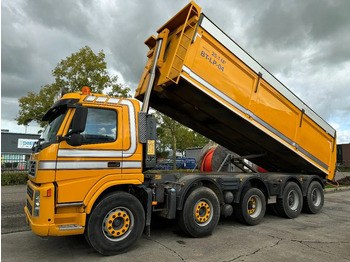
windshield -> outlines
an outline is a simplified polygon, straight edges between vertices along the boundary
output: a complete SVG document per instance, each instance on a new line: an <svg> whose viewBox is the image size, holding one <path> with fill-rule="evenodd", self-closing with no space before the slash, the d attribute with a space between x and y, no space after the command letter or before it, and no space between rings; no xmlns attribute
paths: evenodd
<svg viewBox="0 0 350 262"><path fill-rule="evenodd" d="M67 109L66 107L63 109L58 111L56 116L51 120L45 128L40 138L41 143L46 143L55 141L57 133L62 123L66 113Z"/></svg>

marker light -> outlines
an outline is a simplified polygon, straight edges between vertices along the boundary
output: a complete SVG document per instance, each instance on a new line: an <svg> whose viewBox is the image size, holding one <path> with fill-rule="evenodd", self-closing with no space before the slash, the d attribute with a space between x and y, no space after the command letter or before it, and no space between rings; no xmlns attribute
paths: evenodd
<svg viewBox="0 0 350 262"><path fill-rule="evenodd" d="M82 89L82 94L85 95L90 95L90 88L86 86L85 85Z"/></svg>

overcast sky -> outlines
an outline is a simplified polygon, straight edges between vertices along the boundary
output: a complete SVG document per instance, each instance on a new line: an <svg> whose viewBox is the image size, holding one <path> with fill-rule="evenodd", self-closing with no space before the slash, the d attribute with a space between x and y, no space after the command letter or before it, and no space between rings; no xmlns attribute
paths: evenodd
<svg viewBox="0 0 350 262"><path fill-rule="evenodd" d="M24 126L17 126L15 119L18 113L18 99L31 91L38 92L42 86L53 82L51 72L58 62L86 45L90 46L96 54L100 49L105 52L109 73L118 75L120 82L127 84L132 90L136 88L146 61L147 47L142 43L152 34L156 34L156 30L190 1L180 0L175 1L127 0L62 0L58 1L42 0L1 0L1 7L1 93L1 128L16 132L24 132ZM226 0L207 1L197 0L203 12L216 24L323 118L336 128L338 133L338 143L350 143L350 0L297 0L293 1L257 0L242 1ZM31 122L27 132L36 133L38 128Z"/></svg>

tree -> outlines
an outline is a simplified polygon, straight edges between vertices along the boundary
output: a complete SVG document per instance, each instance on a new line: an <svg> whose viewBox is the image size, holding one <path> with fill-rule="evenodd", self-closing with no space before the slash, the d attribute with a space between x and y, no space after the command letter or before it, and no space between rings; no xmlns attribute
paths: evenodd
<svg viewBox="0 0 350 262"><path fill-rule="evenodd" d="M19 105L20 109L19 114L16 119L19 125L26 125L32 120L37 122L40 126L44 126L45 124L41 119L47 110L52 106L55 95L62 89L68 92L75 92L80 91L83 86L89 86L92 93L101 93L109 89L108 95L113 96L117 96L128 97L129 88L118 83L118 79L117 76L110 76L107 71L107 65L105 61L105 54L101 50L97 55L92 51L90 47L86 46L65 59L61 60L56 66L52 72L55 79L54 83L45 85L38 93L29 92L27 95L19 99Z"/></svg>
<svg viewBox="0 0 350 262"><path fill-rule="evenodd" d="M210 140L205 137L182 125L176 121L169 117L158 112L155 114L158 124L157 130L158 140L158 152L163 153L167 147L173 150L173 166L176 170L176 152L184 152L186 148L198 146L203 146L207 144Z"/></svg>
<svg viewBox="0 0 350 262"><path fill-rule="evenodd" d="M176 169L176 163L177 141L177 136L179 136L181 125L177 122L169 117L160 113L159 112L156 116L159 125L157 129L157 133L158 137L160 140L160 147L164 150L168 147L172 149L173 153L173 169Z"/></svg>
<svg viewBox="0 0 350 262"><path fill-rule="evenodd" d="M19 106L20 108L19 115L16 119L19 125L28 125L29 122L34 121L38 123L43 127L45 123L42 122L42 118L47 110L51 107L55 96L59 88L56 87L54 83L50 85L46 85L40 90L38 94L31 92L28 93L27 96L21 97L19 100Z"/></svg>

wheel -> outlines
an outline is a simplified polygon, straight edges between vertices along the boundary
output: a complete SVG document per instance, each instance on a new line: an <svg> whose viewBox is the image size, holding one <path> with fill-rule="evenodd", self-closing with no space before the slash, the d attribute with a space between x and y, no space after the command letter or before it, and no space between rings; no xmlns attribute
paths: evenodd
<svg viewBox="0 0 350 262"><path fill-rule="evenodd" d="M193 190L189 195L186 200L182 211L179 212L178 221L179 225L183 232L193 237L201 237L205 236L210 235L218 223L220 215L220 206L219 201L215 193L210 189L206 187L200 187Z"/></svg>
<svg viewBox="0 0 350 262"><path fill-rule="evenodd" d="M89 243L95 250L104 255L112 255L124 252L130 248L140 237L143 231L145 223L145 216L143 207L137 198L130 194L125 192L113 192L102 199L93 210L88 220L85 235Z"/></svg>
<svg viewBox="0 0 350 262"><path fill-rule="evenodd" d="M242 194L240 202L237 204L235 204L235 214L238 220L249 225L256 225L260 223L264 216L266 211L266 202L265 197L261 190L257 188L249 188L244 190Z"/></svg>
<svg viewBox="0 0 350 262"><path fill-rule="evenodd" d="M303 199L301 190L299 186L294 182L288 182L283 191L283 197L277 199L276 208L277 211L279 215L288 218L295 218L300 214L303 204Z"/></svg>
<svg viewBox="0 0 350 262"><path fill-rule="evenodd" d="M304 201L303 210L308 213L312 214L316 214L317 213L322 209L324 202L324 194L323 189L320 183L316 181L314 181L310 183L310 184L307 191L306 197L304 197Z"/></svg>

